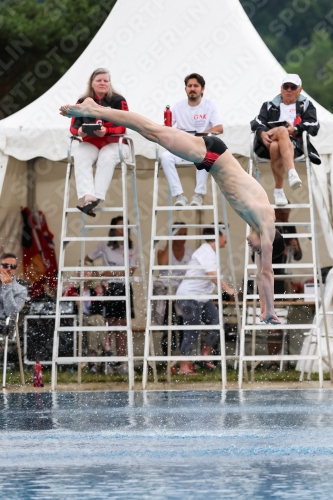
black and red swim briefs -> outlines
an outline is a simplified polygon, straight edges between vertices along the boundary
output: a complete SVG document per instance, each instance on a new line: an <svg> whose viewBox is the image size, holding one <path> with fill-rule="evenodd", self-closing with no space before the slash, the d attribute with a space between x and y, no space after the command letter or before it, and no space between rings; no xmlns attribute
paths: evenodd
<svg viewBox="0 0 333 500"><path fill-rule="evenodd" d="M197 170L201 170L205 169L208 172L217 159L228 149L224 142L220 139L214 136L207 136L202 138L204 139L207 151L205 157L201 163L195 163Z"/></svg>

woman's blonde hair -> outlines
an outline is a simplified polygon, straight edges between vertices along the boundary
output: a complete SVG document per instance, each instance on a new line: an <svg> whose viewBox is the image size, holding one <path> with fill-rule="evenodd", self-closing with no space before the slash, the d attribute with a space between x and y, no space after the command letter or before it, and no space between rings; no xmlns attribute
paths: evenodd
<svg viewBox="0 0 333 500"><path fill-rule="evenodd" d="M110 98L114 95L120 95L116 92L115 92L112 86L111 82L111 78L109 70L105 68L97 68L91 75L88 81L87 88L85 92L81 97L81 98L94 97L94 92L92 87L92 83L93 81L98 75L103 74L108 74L109 78L109 89L106 95L109 99Z"/></svg>

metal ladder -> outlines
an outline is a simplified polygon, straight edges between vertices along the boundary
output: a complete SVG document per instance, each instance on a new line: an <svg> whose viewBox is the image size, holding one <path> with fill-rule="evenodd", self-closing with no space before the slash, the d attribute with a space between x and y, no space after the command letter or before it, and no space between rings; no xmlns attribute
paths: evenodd
<svg viewBox="0 0 333 500"><path fill-rule="evenodd" d="M332 305L333 296L332 285L327 288L327 282L330 278L329 277L332 273L331 270L326 279L325 293L324 298L319 311L321 330L321 338L326 337L326 344L327 354L325 357L322 353L322 359L328 368L331 376L332 365L331 364L331 354L330 349L331 343L330 341L333 337L333 333L332 328L333 322L332 318L333 314ZM317 352L318 346L316 332L312 329L304 336L308 336L308 346L303 345L306 354ZM311 360L306 367L306 362L303 363L300 374L300 382L303 381L305 372L307 372L307 380L310 381L313 368L314 360ZM332 384L333 380L332 377L330 377ZM328 331L328 335L324 334ZM330 342L327 342L328 338Z"/></svg>
<svg viewBox="0 0 333 500"><path fill-rule="evenodd" d="M172 294L169 283L169 295L153 295L153 287L155 278L170 281L176 277L171 275L173 269L183 270L204 268L206 266L174 265L155 265L155 245L160 241L169 241L169 262L172 262L172 241L179 239L188 241L193 240L202 242L207 239L214 239L218 250L219 248L218 200L215 181L211 176L211 184L213 205L191 206L172 206L172 200L170 188L168 188L168 206L158 205L160 163L159 158L159 150L157 146L154 173L151 244L148 283L147 318L145 337L143 369L143 389L147 388L148 372L148 365L153 367L154 382L157 382L156 362L167 362L167 382L171 383L171 364L176 362L193 360L200 361L217 360L221 362L222 382L222 388L226 388L226 359L235 359L239 356L226 356L225 349L225 339L223 323L223 311L221 282L218 278L217 294L204 296L178 296ZM172 300L181 299L209 299L218 301L219 317L219 324L213 327L220 330L220 355L202 356L198 355L184 356L171 356L171 330L208 330L213 328L211 325L173 326L171 316ZM196 209L201 215L205 210L213 213L214 224L191 224L173 225L172 214ZM169 308L168 325L152 325L152 304L153 300L166 300ZM168 330L168 356L155 356L153 337L154 332L159 332ZM215 235L209 236L198 235L175 236L176 232L181 228L200 230L206 227L215 227ZM168 235L157 235L158 214L168 211ZM224 199L223 197L222 204L225 227L229 244L229 252L231 247L227 216ZM217 250L217 276L221 277L220 266L220 252ZM154 271L168 270L168 275L159 277L154 276ZM193 167L193 163L183 162L176 165L178 168ZM235 274L233 269L233 279Z"/></svg>
<svg viewBox="0 0 333 500"><path fill-rule="evenodd" d="M244 286L241 336L240 341L239 374L238 382L239 388L242 388L243 363L246 369L247 362L276 361L318 360L319 368L319 387L323 387L322 354L320 344L320 317L319 313L320 298L323 303L323 294L322 279L320 270L319 255L316 233L316 228L312 184L314 176L311 164L308 156L307 139L307 133L303 132L304 159L295 159L295 163L305 162L306 167L309 197L309 202L300 204L289 204L282 208L299 208L309 210L309 222L274 223L278 226L300 226L310 232L282 235L288 238L306 238L311 239L312 247L312 261L308 263L273 264L273 269L286 269L290 270L290 274L283 275L284 278L297 277L314 278L314 295L302 294L274 294L274 299L313 299L315 306L315 319L312 327L317 337L318 349L316 355L287 355L283 353L276 355L255 355L252 348L252 355L245 355L245 339L246 333L251 331L254 338L257 331L290 330L309 330L309 324L298 324L270 325L260 323L259 319L256 314L257 301L259 297L256 293L256 278L250 275L249 271L255 272L256 264L249 264L250 250L246 248L245 253ZM262 160L256 156L253 150L253 139L251 139L251 147L248 172L252 177L254 165L256 169L256 178L259 183L258 163L269 163L269 160ZM247 317L248 301L253 301L253 324L248 324ZM248 280L254 278L254 286L253 293L249 294L247 290ZM246 235L250 234L250 226L246 227ZM298 274L292 274L291 270L296 270ZM326 337L329 349L328 335L326 330ZM274 209L279 207L272 205Z"/></svg>
<svg viewBox="0 0 333 500"><path fill-rule="evenodd" d="M132 390L134 386L134 364L130 298L130 282L139 280L130 277L129 268L128 228L134 231L137 237L144 296L147 297L147 290L138 206L136 183L136 164L134 147L132 139L125 135L119 135L119 152L122 186L122 206L97 208L96 212L120 213L123 217L123 226L117 224L118 228L123 227L124 237L86 236L95 229L111 229L111 225L98 225L86 224L85 214L81 214L81 236L68 236L68 214L73 213L79 213L77 208L69 208L70 188L70 182L73 169L73 162L71 152L73 140L79 140L73 135L70 140L65 186L60 251L55 326L53 348L51 389L56 390L58 365L78 363L78 383L81 383L81 363L110 361L115 362L128 362L128 369L129 389ZM83 294L83 282L88 279L84 276L84 271L124 271L124 277L112 278L112 281L120 281L125 283L125 296L103 296L89 297L89 301L125 300L126 306L127 326L105 326L101 327L89 326L83 326L83 301L88 299ZM127 330L127 356L113 356L109 358L98 356L82 356L82 333L90 331L117 332ZM85 248L85 242L98 241L123 241L124 249L124 266L84 266ZM79 302L78 326L70 327L74 335L78 334L78 352L76 356L68 357L59 357L59 332L68 331L68 327L60 327L61 311L61 303L70 301ZM66 247L72 242L81 242L80 266L65 266ZM80 282L80 297L62 297L63 284L74 280ZM132 194L134 203L135 221L133 225L128 225L128 175L130 171ZM130 148L130 159L125 161L122 147L125 138ZM80 273L79 277L71 276L71 273ZM90 280L97 280L93 276Z"/></svg>

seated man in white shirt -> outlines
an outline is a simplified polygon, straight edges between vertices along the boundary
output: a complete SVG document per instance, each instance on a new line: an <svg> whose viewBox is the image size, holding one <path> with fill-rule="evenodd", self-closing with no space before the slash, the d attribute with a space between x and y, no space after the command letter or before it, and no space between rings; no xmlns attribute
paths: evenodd
<svg viewBox="0 0 333 500"><path fill-rule="evenodd" d="M186 131L195 131L198 133L204 133L213 132L223 134L223 128L219 114L215 105L212 101L205 99L203 95L205 88L205 81L203 77L195 72L185 77L185 91L188 98L178 102L172 107L172 125L177 124L177 128ZM184 194L178 173L175 164L184 161L179 157L167 151L161 155L160 161L169 184L172 196L176 197L175 205L185 206L189 204L188 200ZM205 170L197 171L196 172L196 185L194 194L191 199L190 205L194 206L198 206L202 205L202 195L206 195L206 187L208 174Z"/></svg>
<svg viewBox="0 0 333 500"><path fill-rule="evenodd" d="M251 128L256 134L254 150L257 155L271 160L271 166L275 182L274 197L276 206L284 206L289 204L283 189L284 173L287 168L290 187L295 190L301 187L302 183L295 169L294 158L304 155L302 136L303 131L307 131L310 135L314 136L318 135L319 127L315 107L308 98L301 94L302 88L302 82L298 74L288 74L283 78L280 94L271 101L265 102L262 106L259 114L251 123ZM312 144L308 140L308 151L311 162L317 164L321 163L320 157ZM278 122L285 122L287 126L278 126Z"/></svg>
<svg viewBox="0 0 333 500"><path fill-rule="evenodd" d="M191 259L189 265L193 266L198 265L206 265L207 269L188 269L186 273L185 278L181 283L176 293L179 298L177 303L182 312L183 320L183 325L198 325L198 330L184 330L183 339L180 350L182 355L188 356L191 352L194 344L201 330L200 326L202 321L208 325L215 325L219 324L219 315L218 310L212 300L202 299L199 296L212 294L217 283L217 259L216 252L220 250L216 248L215 240L207 239L193 254ZM219 330L205 330L205 332L201 355L208 356L211 352L214 345L219 341L220 335ZM189 375L193 374L195 370L192 364L188 361L182 361L180 364L179 375ZM219 248L224 248L227 241L226 237L220 230L219 237ZM222 290L230 295L234 295L234 290L221 280ZM215 235L215 228L206 228L202 231L204 235ZM191 276L200 276L204 277L211 276L215 276L215 279L191 279ZM211 370L215 370L215 365L210 362L204 362L205 367ZM193 295L194 299L181 299L182 295Z"/></svg>

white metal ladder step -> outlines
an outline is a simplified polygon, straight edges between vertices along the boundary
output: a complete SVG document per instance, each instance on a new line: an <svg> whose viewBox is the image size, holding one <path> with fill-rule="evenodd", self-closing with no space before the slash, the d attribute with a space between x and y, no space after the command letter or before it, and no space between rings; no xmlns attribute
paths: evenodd
<svg viewBox="0 0 333 500"><path fill-rule="evenodd" d="M158 211L196 211L194 210L201 211L214 210L214 206L212 205L202 205L200 206L159 206L155 207L155 210Z"/></svg>
<svg viewBox="0 0 333 500"><path fill-rule="evenodd" d="M316 360L320 359L320 356L316 355L302 356L304 355L262 355L258 356L244 356L243 359L245 361L269 361L282 360L286 361L309 360Z"/></svg>
<svg viewBox="0 0 333 500"><path fill-rule="evenodd" d="M121 212L123 209L123 207L96 207L94 210L94 212ZM78 209L73 207L74 208L67 208L65 209L65 213L78 213Z"/></svg>
<svg viewBox="0 0 333 500"><path fill-rule="evenodd" d="M267 331L279 330L283 329L286 330L304 330L309 329L309 324L272 324L259 323L259 324L255 323L257 324L245 324L243 327L244 330L269 330Z"/></svg>
<svg viewBox="0 0 333 500"><path fill-rule="evenodd" d="M308 299L312 298L316 296L315 293L311 294L302 294L299 293L295 294L274 294L274 299L293 299L295 300L308 298ZM245 294L245 298L248 299L259 299L259 295L257 294Z"/></svg>
<svg viewBox="0 0 333 500"><path fill-rule="evenodd" d="M299 209L300 208L307 208L311 209L311 204L309 203L301 203L299 204L296 203L292 204L288 204L284 206L283 207L272 204L272 208L277 209L282 209L280 208L286 209L290 209L295 208ZM282 224L280 223L280 225L284 225Z"/></svg>
<svg viewBox="0 0 333 500"><path fill-rule="evenodd" d="M306 263L300 264L296 263L292 263L290 264L273 264L273 269L314 269L315 265L312 263ZM246 264L246 268L249 269L255 269L257 268L256 264Z"/></svg>
<svg viewBox="0 0 333 500"><path fill-rule="evenodd" d="M99 241L99 242L106 241L123 241L126 239L122 237L116 238L118 237L109 237L95 236L93 237L85 236L83 237L65 237L63 238L63 242L80 242Z"/></svg>
<svg viewBox="0 0 333 500"><path fill-rule="evenodd" d="M174 236L160 236L158 235L153 237L154 242L155 241L171 241L194 240L192 241L200 240L204 240L211 239L211 240L215 239L215 237L210 235L194 235Z"/></svg>

